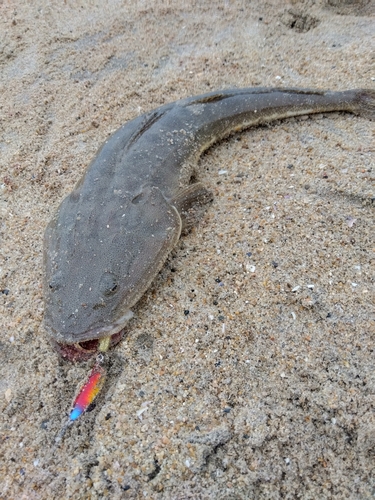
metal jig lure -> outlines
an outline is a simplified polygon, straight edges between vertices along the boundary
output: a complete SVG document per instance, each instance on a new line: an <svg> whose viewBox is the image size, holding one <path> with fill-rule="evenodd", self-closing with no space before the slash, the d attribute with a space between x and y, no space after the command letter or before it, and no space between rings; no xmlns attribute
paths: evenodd
<svg viewBox="0 0 375 500"><path fill-rule="evenodd" d="M57 443L61 441L68 427L74 423L82 414L86 412L90 405L91 405L102 388L106 379L107 371L104 365L104 353L108 351L110 343L110 337L106 337L101 340L99 344L99 353L96 359L96 362L92 369L90 374L77 395L73 402L68 421L65 424L58 435L55 440Z"/></svg>

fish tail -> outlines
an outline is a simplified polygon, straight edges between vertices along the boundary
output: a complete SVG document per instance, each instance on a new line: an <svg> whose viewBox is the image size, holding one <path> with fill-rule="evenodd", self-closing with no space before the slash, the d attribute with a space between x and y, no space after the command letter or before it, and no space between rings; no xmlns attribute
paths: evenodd
<svg viewBox="0 0 375 500"><path fill-rule="evenodd" d="M375 120L375 90L369 89L357 89L344 92L350 95L347 96L350 97L350 101L352 104L350 111L371 120Z"/></svg>

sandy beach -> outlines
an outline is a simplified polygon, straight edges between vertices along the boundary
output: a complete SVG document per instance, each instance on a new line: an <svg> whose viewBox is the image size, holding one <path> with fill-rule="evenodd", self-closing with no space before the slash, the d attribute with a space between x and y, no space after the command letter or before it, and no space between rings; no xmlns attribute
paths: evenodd
<svg viewBox="0 0 375 500"><path fill-rule="evenodd" d="M195 228L179 242L153 284L135 308L124 339L111 353L107 383L91 409L68 429L58 448L54 441L64 425L75 395L94 361L73 364L61 359L52 348L43 327L43 232L62 199L70 192L105 139L126 121L163 104L191 95L234 87L298 87L328 89L375 88L375 6L372 1L346 0L266 1L115 1L0 0L0 498L5 500L74 499L367 499L375 495L375 458L374 285L375 121L342 112L290 119L236 134L210 149L199 161L199 179L215 196Z"/></svg>

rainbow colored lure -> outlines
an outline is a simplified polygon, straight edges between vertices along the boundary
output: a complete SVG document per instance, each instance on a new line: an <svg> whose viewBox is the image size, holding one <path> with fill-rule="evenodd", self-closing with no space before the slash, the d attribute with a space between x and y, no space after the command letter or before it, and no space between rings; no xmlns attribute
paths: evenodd
<svg viewBox="0 0 375 500"><path fill-rule="evenodd" d="M69 416L70 421L74 421L80 417L88 408L102 388L105 381L106 375L106 371L98 362L93 368L91 373L89 376L87 381L82 388L74 401L72 409Z"/></svg>
<svg viewBox="0 0 375 500"><path fill-rule="evenodd" d="M57 446L62 439L68 427L84 413L89 407L103 387L106 377L106 370L103 365L104 361L104 353L108 351L110 344L110 337L102 338L99 344L99 353L94 366L85 384L83 385L73 403L71 413L70 411L69 419L58 434L55 440Z"/></svg>

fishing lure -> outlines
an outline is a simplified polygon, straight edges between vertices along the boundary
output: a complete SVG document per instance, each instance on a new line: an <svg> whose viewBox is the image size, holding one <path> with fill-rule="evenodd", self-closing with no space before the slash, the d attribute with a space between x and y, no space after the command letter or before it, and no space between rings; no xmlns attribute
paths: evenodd
<svg viewBox="0 0 375 500"><path fill-rule="evenodd" d="M69 418L72 422L76 420L87 410L90 405L94 400L100 391L104 384L106 376L106 371L104 367L97 361L92 370L86 382L81 389L75 400L74 399L73 407L70 413Z"/></svg>
<svg viewBox="0 0 375 500"><path fill-rule="evenodd" d="M63 437L68 427L76 421L82 414L86 412L89 407L93 402L101 390L106 380L107 371L104 365L104 353L108 351L110 344L110 337L106 337L101 340L99 344L99 353L97 357L96 362L90 374L78 393L72 405L68 420L56 438L56 443L58 443Z"/></svg>

